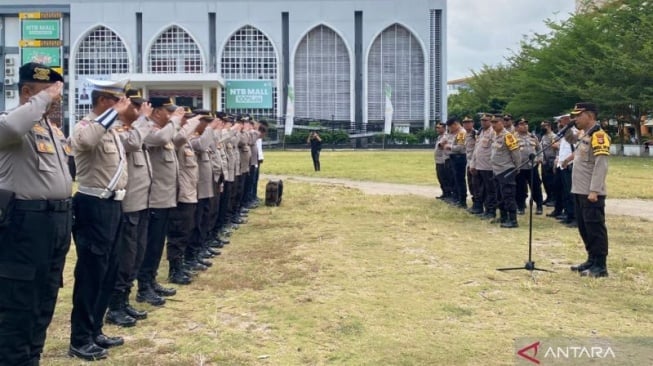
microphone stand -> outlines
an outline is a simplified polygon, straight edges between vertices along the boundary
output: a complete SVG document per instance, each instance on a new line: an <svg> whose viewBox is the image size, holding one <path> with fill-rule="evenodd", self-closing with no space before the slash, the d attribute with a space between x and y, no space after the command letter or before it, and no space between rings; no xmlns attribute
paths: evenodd
<svg viewBox="0 0 653 366"><path fill-rule="evenodd" d="M524 266L518 267L497 268L498 271L526 270L531 272L535 271L550 272L554 273L554 271L549 270L536 267L535 263L532 259L532 245L533 223L533 196L534 170L536 167L534 164L535 159L538 155L542 154L554 144L561 140L569 129L571 129L575 124L572 121L557 133L555 138L550 145L545 146L539 151L529 154L529 158L527 161L516 167L504 175L506 177L512 174L517 174L521 169L527 165L530 165L530 191L529 206L530 204L529 213L529 225L528 248L528 258Z"/></svg>

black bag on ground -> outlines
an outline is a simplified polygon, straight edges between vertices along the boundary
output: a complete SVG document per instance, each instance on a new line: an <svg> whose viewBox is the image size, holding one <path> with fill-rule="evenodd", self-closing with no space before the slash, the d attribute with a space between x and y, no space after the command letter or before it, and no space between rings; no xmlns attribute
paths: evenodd
<svg viewBox="0 0 653 366"><path fill-rule="evenodd" d="M267 183L266 187L265 206L278 206L281 204L283 192L283 183L281 179L276 181L272 180Z"/></svg>

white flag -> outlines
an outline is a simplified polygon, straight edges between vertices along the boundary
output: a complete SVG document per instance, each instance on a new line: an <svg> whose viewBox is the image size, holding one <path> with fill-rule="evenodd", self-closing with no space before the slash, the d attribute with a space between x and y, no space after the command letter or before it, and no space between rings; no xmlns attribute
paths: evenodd
<svg viewBox="0 0 653 366"><path fill-rule="evenodd" d="M292 134L294 123L294 92L293 87L289 85L288 88L287 105L286 109L285 126L284 132L287 136Z"/></svg>
<svg viewBox="0 0 653 366"><path fill-rule="evenodd" d="M386 82L385 91L385 99L384 130L384 134L391 134L392 126L392 119L394 110L391 102L392 90L391 86Z"/></svg>

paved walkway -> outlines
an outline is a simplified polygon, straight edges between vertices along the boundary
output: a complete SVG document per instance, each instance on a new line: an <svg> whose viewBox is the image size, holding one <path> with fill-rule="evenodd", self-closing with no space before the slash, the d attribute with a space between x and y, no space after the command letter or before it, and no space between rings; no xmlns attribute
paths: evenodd
<svg viewBox="0 0 653 366"><path fill-rule="evenodd" d="M442 193L439 187L416 185L401 184L351 180L335 178L319 178L296 176L262 175L261 179L282 179L285 181L295 181L316 184L339 185L358 189L367 194L388 195L397 195L412 194L430 198L434 198ZM653 201L649 200L635 199L613 199L609 198L606 202L606 213L610 215L615 215L630 216L653 220Z"/></svg>

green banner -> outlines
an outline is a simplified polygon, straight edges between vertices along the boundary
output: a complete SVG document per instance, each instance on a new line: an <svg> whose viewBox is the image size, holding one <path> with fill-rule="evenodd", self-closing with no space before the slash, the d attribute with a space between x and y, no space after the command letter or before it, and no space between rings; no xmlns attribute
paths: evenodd
<svg viewBox="0 0 653 366"><path fill-rule="evenodd" d="M37 40L60 39L61 37L60 20L52 19L54 20L40 20L26 19L22 21L22 40Z"/></svg>
<svg viewBox="0 0 653 366"><path fill-rule="evenodd" d="M226 109L273 109L273 83L270 81L258 81L232 80L226 82Z"/></svg>
<svg viewBox="0 0 653 366"><path fill-rule="evenodd" d="M21 59L23 64L30 62L36 62L44 64L48 66L53 67L62 66L61 61L61 53L60 48L38 47L40 48L21 48L22 55Z"/></svg>

